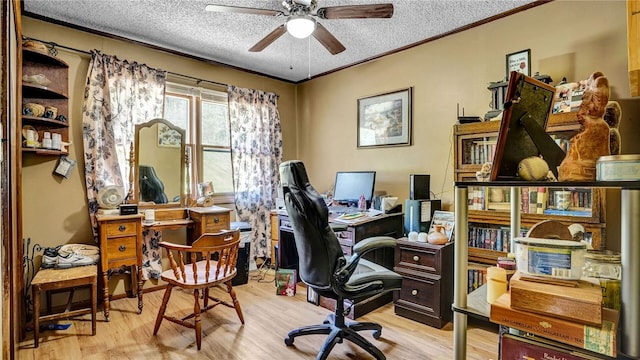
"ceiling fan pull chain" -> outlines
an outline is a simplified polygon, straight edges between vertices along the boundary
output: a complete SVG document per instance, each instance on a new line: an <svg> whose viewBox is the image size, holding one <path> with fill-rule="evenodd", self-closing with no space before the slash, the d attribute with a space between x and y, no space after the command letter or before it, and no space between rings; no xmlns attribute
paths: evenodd
<svg viewBox="0 0 640 360"><path fill-rule="evenodd" d="M290 55L290 70L293 70L293 42L291 41L289 41Z"/></svg>
<svg viewBox="0 0 640 360"><path fill-rule="evenodd" d="M308 79L311 79L310 62L310 47L311 39L310 41L311 36L310 36L306 39L308 39Z"/></svg>

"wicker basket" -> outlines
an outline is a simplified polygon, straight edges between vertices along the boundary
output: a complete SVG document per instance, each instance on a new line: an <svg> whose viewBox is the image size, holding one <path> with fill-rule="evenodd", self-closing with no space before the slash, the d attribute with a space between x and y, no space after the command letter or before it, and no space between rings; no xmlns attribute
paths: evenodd
<svg viewBox="0 0 640 360"><path fill-rule="evenodd" d="M25 40L22 45L24 49L28 49L46 53L48 52L48 50L45 44L41 42L33 40Z"/></svg>
<svg viewBox="0 0 640 360"><path fill-rule="evenodd" d="M37 117L41 117L43 116L45 111L45 107L42 105L35 103L27 103L23 105L23 114Z"/></svg>

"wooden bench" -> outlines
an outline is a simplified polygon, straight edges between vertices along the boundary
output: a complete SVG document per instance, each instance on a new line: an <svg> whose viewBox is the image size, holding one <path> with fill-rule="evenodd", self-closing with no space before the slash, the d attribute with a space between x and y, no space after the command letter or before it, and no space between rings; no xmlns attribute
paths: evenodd
<svg viewBox="0 0 640 360"><path fill-rule="evenodd" d="M41 321L46 321L73 317L90 313L92 318L92 336L96 334L97 285L97 265L91 265L64 269L41 269L37 272L32 281L32 289L34 320L34 347L37 348L39 344L39 327ZM71 310L72 301L75 290L83 287L90 287L91 299L91 304L89 308ZM58 292L61 291L69 291L68 303L64 312L51 314L51 292ZM40 295L44 290L46 297L47 315L40 315Z"/></svg>

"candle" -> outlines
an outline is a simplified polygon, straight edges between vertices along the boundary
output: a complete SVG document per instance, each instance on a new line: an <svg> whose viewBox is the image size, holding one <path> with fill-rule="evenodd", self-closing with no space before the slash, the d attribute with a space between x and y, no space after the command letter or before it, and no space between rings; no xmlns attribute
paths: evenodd
<svg viewBox="0 0 640 360"><path fill-rule="evenodd" d="M152 209L146 209L144 215L145 213L145 222L149 223L154 222L155 222L155 211Z"/></svg>

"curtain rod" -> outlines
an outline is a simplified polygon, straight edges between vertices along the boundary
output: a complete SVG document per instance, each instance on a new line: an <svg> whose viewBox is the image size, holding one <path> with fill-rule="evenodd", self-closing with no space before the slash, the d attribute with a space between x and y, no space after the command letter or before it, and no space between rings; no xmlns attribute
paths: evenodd
<svg viewBox="0 0 640 360"><path fill-rule="evenodd" d="M32 40L41 42L50 45L54 49L57 47L84 54L91 55L91 52L79 49L66 46L53 42L41 40L40 39L22 36L24 40ZM177 73L165 70L168 74L193 80L195 80L197 85L202 82L205 82L220 86L227 87L229 86L229 84L208 80L195 77L187 75Z"/></svg>

